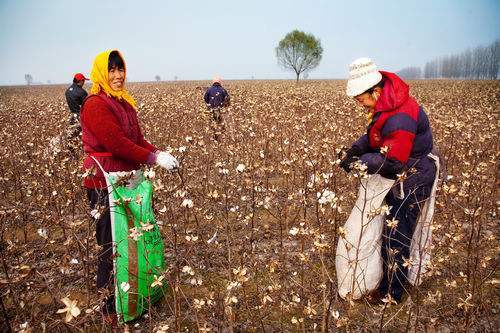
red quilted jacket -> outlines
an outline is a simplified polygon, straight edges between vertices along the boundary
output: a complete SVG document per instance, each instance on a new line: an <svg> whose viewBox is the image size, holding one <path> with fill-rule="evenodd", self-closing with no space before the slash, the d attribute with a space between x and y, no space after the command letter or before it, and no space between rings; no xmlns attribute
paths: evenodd
<svg viewBox="0 0 500 333"><path fill-rule="evenodd" d="M144 139L138 122L136 110L126 101L119 101L102 93L89 96L84 102L81 113L82 140L84 150L87 155L82 166L86 170L94 168L95 174L84 178L83 185L87 188L96 188L101 189L106 188L106 183L102 172L93 159L95 156L106 172L121 171L129 171L137 169L143 164L154 164L156 160L156 154L157 148Z"/></svg>

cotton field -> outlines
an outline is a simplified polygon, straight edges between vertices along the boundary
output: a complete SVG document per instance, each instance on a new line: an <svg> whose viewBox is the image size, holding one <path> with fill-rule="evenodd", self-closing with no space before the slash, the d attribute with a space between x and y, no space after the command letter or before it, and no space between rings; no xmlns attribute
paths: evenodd
<svg viewBox="0 0 500 333"><path fill-rule="evenodd" d="M148 171L153 178L155 215L163 236L168 271L153 283L169 285L168 293L139 320L128 324L127 330L141 332L305 332L414 331L418 332L495 331L500 326L499 283L499 167L500 81L410 81L412 95L424 106L430 118L435 144L447 164L436 202L432 261L423 284L410 290L410 296L400 304L371 305L364 301L344 301L338 296L335 266L336 244L355 200L360 179L345 173L338 165L338 153L366 131L366 113L345 95L345 81L305 81L296 84L291 81L229 81L224 84L231 95L231 106L224 111L225 128L219 141L214 140L213 127L202 98L209 82L132 83L127 87L138 103L138 116L146 138L161 149L169 151L182 163L178 172L170 173L158 167ZM27 87L0 87L1 158L0 163L0 282L2 330L29 332L107 331L99 313L100 296L95 289L96 254L95 223L82 186L82 148L68 149L67 129L69 112L64 97L65 86L35 86Z"/></svg>

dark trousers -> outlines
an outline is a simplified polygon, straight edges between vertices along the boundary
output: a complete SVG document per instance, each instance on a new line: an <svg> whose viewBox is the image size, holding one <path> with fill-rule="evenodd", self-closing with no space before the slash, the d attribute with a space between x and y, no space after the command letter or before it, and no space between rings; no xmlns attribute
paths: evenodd
<svg viewBox="0 0 500 333"><path fill-rule="evenodd" d="M214 138L217 142L224 131L225 127L224 122L222 115L222 107L215 107L210 109L212 117L211 126L214 134Z"/></svg>
<svg viewBox="0 0 500 333"><path fill-rule="evenodd" d="M220 107L216 107L211 109L212 113L213 120L218 124L222 124L223 120L222 119L222 108Z"/></svg>
<svg viewBox="0 0 500 333"><path fill-rule="evenodd" d="M413 234L421 209L426 199L429 197L432 186L432 185L421 186L410 193L406 193L404 199L400 199L393 191L389 192L385 199L387 205L392 207L386 220L391 220L394 218L399 221L396 227L390 227L385 222L382 240L382 256L384 263L384 275L378 289L382 295L390 294L395 301L400 302L405 290L405 286L407 283L407 277L409 266L404 266L405 259L409 259L410 253L410 247Z"/></svg>
<svg viewBox="0 0 500 333"><path fill-rule="evenodd" d="M69 123L68 127L66 131L66 137L68 140L69 144L77 145L81 142L80 135L82 132L82 128L80 124L80 115L77 113L70 113L69 116L68 123Z"/></svg>
<svg viewBox="0 0 500 333"><path fill-rule="evenodd" d="M96 209L100 212L100 217L97 221L96 226L96 237L97 243L101 248L98 255L97 262L97 281L96 286L98 290L107 290L108 296L101 310L105 313L115 313L114 287L113 268L113 250L112 237L111 220L109 207L108 194L106 190L87 189L87 195L91 210Z"/></svg>

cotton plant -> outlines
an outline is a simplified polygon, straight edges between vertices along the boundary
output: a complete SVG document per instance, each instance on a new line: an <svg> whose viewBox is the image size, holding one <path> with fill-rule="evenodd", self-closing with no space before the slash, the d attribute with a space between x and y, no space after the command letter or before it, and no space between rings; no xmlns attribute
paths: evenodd
<svg viewBox="0 0 500 333"><path fill-rule="evenodd" d="M78 301L76 300L72 300L67 297L61 298L61 302L65 305L65 308L60 309L56 312L59 313L64 313L65 315L64 321L67 323L71 321L72 319L77 317L80 315L81 311L79 307L77 305Z"/></svg>

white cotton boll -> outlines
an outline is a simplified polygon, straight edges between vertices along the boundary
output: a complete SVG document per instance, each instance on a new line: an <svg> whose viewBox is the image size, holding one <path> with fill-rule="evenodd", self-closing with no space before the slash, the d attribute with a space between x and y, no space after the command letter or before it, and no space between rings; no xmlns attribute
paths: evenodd
<svg viewBox="0 0 500 333"><path fill-rule="evenodd" d="M144 173L145 178L148 179L154 179L155 175L155 171L152 169L147 169Z"/></svg>
<svg viewBox="0 0 500 333"><path fill-rule="evenodd" d="M212 237L208 240L207 241L208 244L212 243L214 240L215 242L215 240L217 236L217 230Z"/></svg>
<svg viewBox="0 0 500 333"><path fill-rule="evenodd" d="M96 220L100 219L101 215L99 211L97 209L93 209L90 213L91 216Z"/></svg>
<svg viewBox="0 0 500 333"><path fill-rule="evenodd" d="M47 229L43 228L39 228L37 231L38 235L43 238L46 239L48 238L47 231Z"/></svg>
<svg viewBox="0 0 500 333"><path fill-rule="evenodd" d="M192 200L188 198L184 199L181 205L183 207L190 208L194 207L192 206L194 205Z"/></svg>
<svg viewBox="0 0 500 333"><path fill-rule="evenodd" d="M246 167L244 164L238 164L237 168L236 169L237 171L241 173L244 172L244 171Z"/></svg>
<svg viewBox="0 0 500 333"><path fill-rule="evenodd" d="M123 282L120 284L120 288L121 288L123 292L127 292L130 288L130 284L127 282Z"/></svg>

